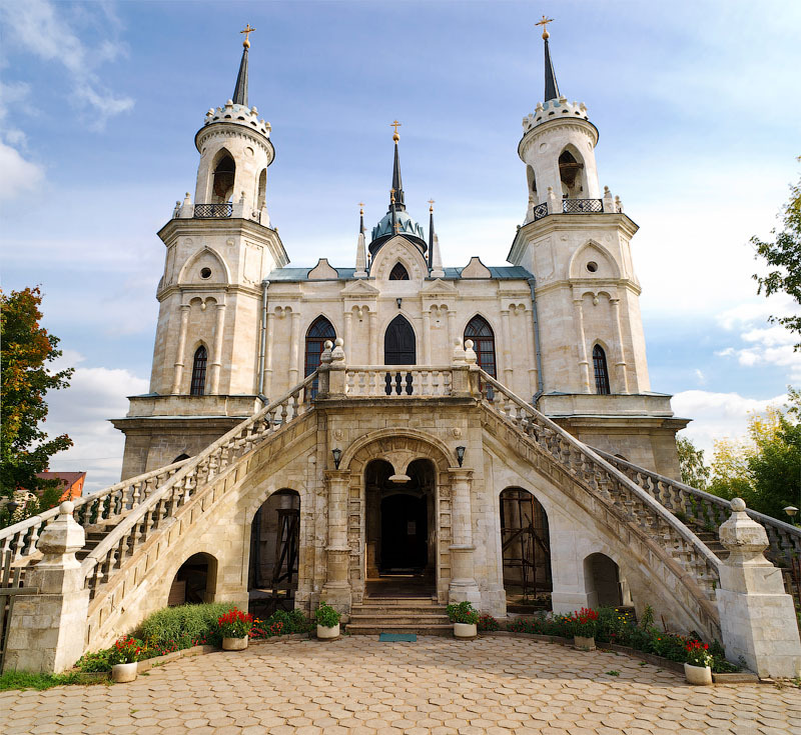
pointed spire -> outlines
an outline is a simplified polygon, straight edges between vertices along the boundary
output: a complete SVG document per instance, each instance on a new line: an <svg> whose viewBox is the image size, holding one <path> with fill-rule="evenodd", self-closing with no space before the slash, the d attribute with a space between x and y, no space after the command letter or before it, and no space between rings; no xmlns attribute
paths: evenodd
<svg viewBox="0 0 801 735"><path fill-rule="evenodd" d="M433 260L434 242L435 233L434 230L434 225L433 204L436 202L432 199L428 200L430 216L429 229L429 250L428 254L429 258L429 271L432 267Z"/></svg>
<svg viewBox="0 0 801 735"><path fill-rule="evenodd" d="M443 278L445 275L442 263L438 237L435 232L433 237L432 254L431 267L430 276L436 278Z"/></svg>
<svg viewBox="0 0 801 735"><path fill-rule="evenodd" d="M394 192L394 196L395 206L401 211L406 211L403 191L399 155L399 135L397 129L402 124L396 120L391 125L394 129L393 140L395 144L392 181L392 188Z"/></svg>
<svg viewBox="0 0 801 735"><path fill-rule="evenodd" d="M354 277L359 278L366 278L368 274L366 270L367 264L367 253L365 236L363 203L360 203L360 225L358 238Z"/></svg>
<svg viewBox="0 0 801 735"><path fill-rule="evenodd" d="M245 33L245 39L243 42L243 52L235 87L234 93L232 99L235 105L236 104L248 107L248 51L250 46L249 37L249 33L257 30L246 24L246 28L239 33Z"/></svg>
<svg viewBox="0 0 801 735"><path fill-rule="evenodd" d="M549 50L549 40L550 35L547 29L548 23L553 22L553 19L548 19L544 14L541 19L536 25L543 25L543 30L542 37L544 41L544 61L545 81L544 102L554 99L558 99L560 95L558 85Z"/></svg>

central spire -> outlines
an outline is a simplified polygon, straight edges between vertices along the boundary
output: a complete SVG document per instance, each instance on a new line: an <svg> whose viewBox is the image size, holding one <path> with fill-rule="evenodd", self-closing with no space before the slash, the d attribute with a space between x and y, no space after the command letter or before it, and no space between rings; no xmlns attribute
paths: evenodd
<svg viewBox="0 0 801 735"><path fill-rule="evenodd" d="M394 193L394 205L391 200L391 205L397 210L402 211L406 210L403 191L399 155L399 136L397 128L401 126L401 123L396 120L391 125L394 129L393 140L395 144L392 183L392 190Z"/></svg>
<svg viewBox="0 0 801 735"><path fill-rule="evenodd" d="M554 99L558 99L560 95L558 85L549 50L549 40L550 35L547 29L547 25L554 19L548 19L544 14L541 20L535 25L543 27L542 37L544 41L544 63L545 79L544 102Z"/></svg>
<svg viewBox="0 0 801 735"><path fill-rule="evenodd" d="M236 104L248 107L248 52L250 45L249 38L249 34L257 29L250 27L248 22L245 29L239 32L245 34L245 38L243 42L243 52L235 87L234 93L232 99L235 105Z"/></svg>

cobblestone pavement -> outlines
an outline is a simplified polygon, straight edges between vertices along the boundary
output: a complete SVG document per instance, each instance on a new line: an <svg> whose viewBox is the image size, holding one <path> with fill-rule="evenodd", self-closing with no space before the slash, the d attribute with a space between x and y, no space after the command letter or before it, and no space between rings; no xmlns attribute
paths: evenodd
<svg viewBox="0 0 801 735"><path fill-rule="evenodd" d="M680 676L614 653L582 653L559 645L509 637L489 637L470 642L431 637L420 638L417 643L379 643L373 636L344 638L336 642L292 641L251 646L246 652L199 656L171 662L130 684L61 687L45 691L0 692L0 733L7 735L48 733L98 735L262 735L418 734L501 735L533 733L544 735L661 735L681 731L682 735L801 733L801 689L763 685L687 686Z"/></svg>

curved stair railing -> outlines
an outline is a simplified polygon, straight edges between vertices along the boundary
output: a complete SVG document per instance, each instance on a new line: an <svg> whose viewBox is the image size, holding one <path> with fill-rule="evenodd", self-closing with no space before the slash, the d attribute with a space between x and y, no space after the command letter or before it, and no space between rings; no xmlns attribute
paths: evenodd
<svg viewBox="0 0 801 735"><path fill-rule="evenodd" d="M720 560L686 525L619 469L513 393L483 370L478 369L483 404L507 422L534 444L540 451L553 460L574 478L592 489L597 497L617 511L619 515L648 539L655 541L651 547L654 553L662 556L668 568L681 570L676 576L697 602L703 614L719 626L719 614L713 601L719 581Z"/></svg>
<svg viewBox="0 0 801 735"><path fill-rule="evenodd" d="M619 470L638 486L675 515L685 517L693 523L707 531L717 534L719 526L731 515L730 501L695 488L646 469L601 450L593 449L593 451ZM792 525L750 509L745 510L751 518L765 527L770 544L770 550L766 553L776 561L788 562L791 557L801 555L801 528Z"/></svg>
<svg viewBox="0 0 801 735"><path fill-rule="evenodd" d="M186 459L122 481L102 490L75 499L73 518L85 528L98 524L113 522L148 498L154 491L173 476L190 460ZM0 530L0 554L12 553L13 563L18 564L25 558L34 554L39 537L44 527L59 515L59 507L57 506L40 514L33 516Z"/></svg>
<svg viewBox="0 0 801 735"><path fill-rule="evenodd" d="M185 461L182 467L127 515L120 522L81 563L85 579L85 586L90 590L90 601L94 599L101 585L112 577L115 571L121 569L126 559L134 555L140 546L203 488L261 442L310 410L309 397L312 385L318 376L315 371L282 397L266 406L214 442L196 456Z"/></svg>

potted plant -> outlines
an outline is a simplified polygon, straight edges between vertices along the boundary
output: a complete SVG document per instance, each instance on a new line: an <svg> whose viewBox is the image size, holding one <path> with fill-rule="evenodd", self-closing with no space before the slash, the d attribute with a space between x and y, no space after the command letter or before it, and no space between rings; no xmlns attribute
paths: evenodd
<svg viewBox="0 0 801 735"><path fill-rule="evenodd" d="M684 664L685 678L689 684L698 685L712 685L712 680L711 665L713 661L713 657L709 650L709 645L698 640L688 640L685 646L687 654L687 660Z"/></svg>
<svg viewBox="0 0 801 735"><path fill-rule="evenodd" d="M454 638L471 639L477 637L477 626L480 616L469 601L463 601L457 604L451 604L446 607L446 611L450 620L454 625Z"/></svg>
<svg viewBox="0 0 801 735"><path fill-rule="evenodd" d="M574 642L574 647L579 650L590 651L596 648L594 639L598 629L598 620L599 616L598 612L590 608L583 608L579 611L575 611L571 617Z"/></svg>
<svg viewBox="0 0 801 735"><path fill-rule="evenodd" d="M109 653L108 659L112 667L112 680L116 683L125 683L133 681L137 678L137 663L141 650L141 648L138 641L132 638L117 640Z"/></svg>
<svg viewBox="0 0 801 735"><path fill-rule="evenodd" d="M251 614L240 612L237 608L233 608L218 618L218 627L222 640L222 646L223 650L234 651L244 650L248 644L249 634L253 625L253 618Z"/></svg>
<svg viewBox="0 0 801 735"><path fill-rule="evenodd" d="M315 618L317 626L317 630L316 634L318 639L328 640L337 639L340 635L340 624L341 614L325 602L321 601L318 608L315 613Z"/></svg>

